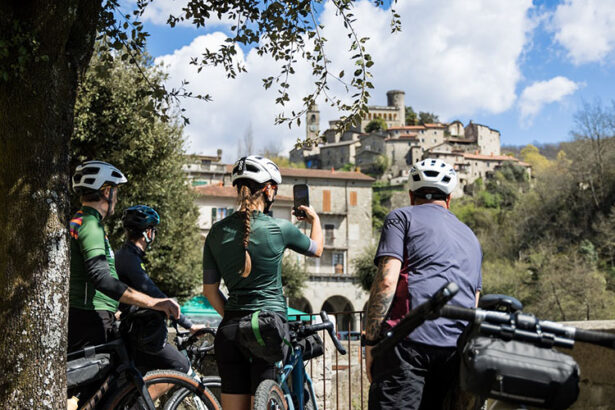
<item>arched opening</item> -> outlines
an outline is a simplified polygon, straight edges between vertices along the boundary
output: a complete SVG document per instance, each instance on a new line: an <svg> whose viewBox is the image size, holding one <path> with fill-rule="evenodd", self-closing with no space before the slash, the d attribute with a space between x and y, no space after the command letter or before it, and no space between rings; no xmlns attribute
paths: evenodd
<svg viewBox="0 0 615 410"><path fill-rule="evenodd" d="M304 297L300 297L298 298L293 298L289 299L289 306L300 311L308 313L313 313L313 309L312 306L308 300Z"/></svg>
<svg viewBox="0 0 615 410"><path fill-rule="evenodd" d="M335 314L337 331L354 331L357 325L355 319L355 315L348 313L354 311L354 308L351 302L347 298L337 295L329 298L324 302L321 310L323 310L330 314Z"/></svg>

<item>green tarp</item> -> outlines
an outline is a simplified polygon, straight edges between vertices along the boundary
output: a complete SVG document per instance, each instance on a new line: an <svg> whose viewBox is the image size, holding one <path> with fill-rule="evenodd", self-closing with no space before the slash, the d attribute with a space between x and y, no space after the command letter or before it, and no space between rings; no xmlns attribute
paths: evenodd
<svg viewBox="0 0 615 410"><path fill-rule="evenodd" d="M187 316L211 316L220 317L218 314L203 295L199 295L194 297L181 306L181 313ZM287 308L287 315L290 320L297 320L310 321L310 315L306 313L290 307Z"/></svg>

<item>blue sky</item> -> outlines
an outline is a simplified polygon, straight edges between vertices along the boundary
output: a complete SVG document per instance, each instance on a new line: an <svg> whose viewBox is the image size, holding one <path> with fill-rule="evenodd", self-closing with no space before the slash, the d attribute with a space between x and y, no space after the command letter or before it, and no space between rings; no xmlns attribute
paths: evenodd
<svg viewBox="0 0 615 410"><path fill-rule="evenodd" d="M615 0L570 0L560 1L502 0L401 0L396 7L402 16L402 33L392 36L388 28L390 14L363 1L357 3L358 30L371 38L367 46L376 63L372 104L385 105L387 89L403 89L406 93L406 105L412 105L415 109L436 112L445 121L460 119L465 125L470 119L501 131L503 144L551 143L570 139L574 114L585 101L592 102L597 98L608 104L615 93L614 55L615 43ZM273 119L280 109L273 104L274 94L262 90L260 78L272 74L272 62L258 58L246 48L240 55L250 71L236 80L226 80L219 70L205 70L198 75L186 64L190 57L224 40L227 24L215 21L208 29L199 30L187 25L171 29L164 24L169 13L181 9L182 1L155 0L145 16L145 28L150 34L148 50L170 74L169 85L175 85L186 77L195 92L213 94L214 103L186 101L184 105L192 124L186 128L190 152L214 153L217 148L223 148L228 162L234 158L238 141L251 127L258 149L275 146L286 152L298 138L305 135L305 130L273 125ZM320 19L327 29L332 65L343 69L347 63L344 49L343 30L330 5L325 3ZM309 89L311 81L308 68L299 70L292 84L297 102ZM321 129L340 115L321 103Z"/></svg>

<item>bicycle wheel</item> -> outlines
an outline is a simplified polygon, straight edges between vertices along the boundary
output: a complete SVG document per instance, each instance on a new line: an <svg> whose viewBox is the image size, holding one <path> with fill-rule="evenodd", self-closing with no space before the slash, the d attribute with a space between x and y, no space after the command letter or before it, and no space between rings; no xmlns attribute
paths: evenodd
<svg viewBox="0 0 615 410"><path fill-rule="evenodd" d="M174 410L188 408L198 408L203 410L209 408L204 405L200 407L185 407L189 401L191 392L188 389L182 388L175 391L165 406L165 410ZM220 377L214 376L208 376L200 380L202 385L204 385L213 395L217 400L219 396L215 393L221 388L221 381ZM195 406L199 406L199 403L195 403Z"/></svg>
<svg viewBox="0 0 615 410"><path fill-rule="evenodd" d="M284 397L283 391L279 384L273 380L264 380L259 384L255 393L254 404L254 410L287 410L288 406Z"/></svg>
<svg viewBox="0 0 615 410"><path fill-rule="evenodd" d="M143 379L148 389L158 386L166 390L154 400L155 408L167 410L175 409L184 410L221 410L220 404L208 388L196 380L183 373L170 370L156 370L146 374ZM121 391L111 400L106 408L111 409L125 410L132 409L145 409L142 399L134 386L130 385ZM181 391L181 400L176 395L177 391Z"/></svg>

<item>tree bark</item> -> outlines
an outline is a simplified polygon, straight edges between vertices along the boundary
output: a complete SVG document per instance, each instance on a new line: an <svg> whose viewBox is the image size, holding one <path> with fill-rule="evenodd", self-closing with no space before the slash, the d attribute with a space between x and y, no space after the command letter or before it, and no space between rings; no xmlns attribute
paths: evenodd
<svg viewBox="0 0 615 410"><path fill-rule="evenodd" d="M0 307L0 408L66 408L65 368L69 267L67 221L69 209L69 141L73 129L74 105L79 75L85 68L90 59L101 9L101 0L84 0L24 1L15 0L0 2Z"/></svg>

